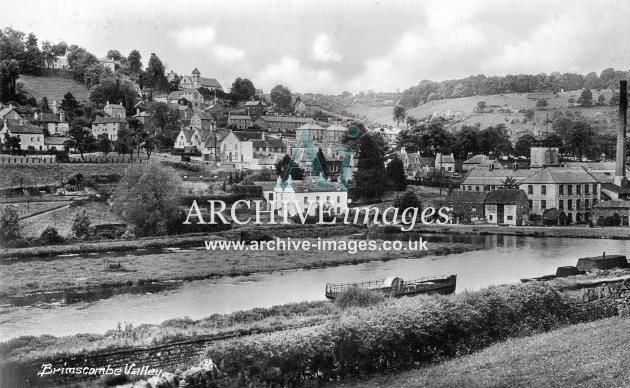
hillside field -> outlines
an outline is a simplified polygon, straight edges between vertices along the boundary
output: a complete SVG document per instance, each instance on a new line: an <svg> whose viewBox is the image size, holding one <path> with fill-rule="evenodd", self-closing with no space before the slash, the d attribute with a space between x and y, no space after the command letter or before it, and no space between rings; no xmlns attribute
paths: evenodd
<svg viewBox="0 0 630 388"><path fill-rule="evenodd" d="M478 123L484 128L498 124L506 124L515 138L525 133L537 134L541 131L545 131L545 123L548 115L551 120L554 112L558 111L579 112L582 116L599 120L603 127L613 133L616 125L617 107L605 106L594 106L586 108L573 106L567 101L571 98L578 99L581 91L577 90L564 93L559 93L557 97L551 93L547 99L549 105L543 110L536 110L536 99L528 98L528 94L508 94L481 96L475 96L431 101L425 104L407 110L407 115L419 119L432 115L456 116L461 119L449 125L451 129L459 129L464 125L472 126ZM356 114L364 117L370 122L379 123L383 125L395 125L392 115L393 106L379 107L366 107L356 106L351 108ZM607 103L612 95L612 90L593 91L593 98L595 102L601 93L605 96ZM531 109L535 111L535 116L533 120L522 123L524 117L521 111ZM485 101L487 109L484 113L475 112L478 101ZM513 113L499 113L498 109L510 109ZM551 124L547 130L551 131Z"/></svg>
<svg viewBox="0 0 630 388"><path fill-rule="evenodd" d="M88 101L90 90L84 85L71 78L60 76L34 76L21 74L17 82L22 85L22 90L39 101L45 96L48 100L50 106L56 100L59 104L66 93L70 91L78 102Z"/></svg>

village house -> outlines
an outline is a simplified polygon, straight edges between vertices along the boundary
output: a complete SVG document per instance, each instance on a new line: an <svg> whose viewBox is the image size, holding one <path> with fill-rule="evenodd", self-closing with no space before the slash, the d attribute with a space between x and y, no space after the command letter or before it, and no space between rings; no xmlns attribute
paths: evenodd
<svg viewBox="0 0 630 388"><path fill-rule="evenodd" d="M440 206L444 207L448 207L452 209L452 219L454 223L461 224L482 224L485 220L485 201L488 194L487 192L467 192L459 190L454 190L442 201Z"/></svg>
<svg viewBox="0 0 630 388"><path fill-rule="evenodd" d="M220 144L220 156L222 162L233 163L242 167L253 168L257 168L258 164L257 158L268 156L273 153L286 153L287 147L280 139L269 136L264 132L250 132L234 131L230 130L226 136L221 139Z"/></svg>
<svg viewBox="0 0 630 388"><path fill-rule="evenodd" d="M498 224L516 226L523 225L523 222L528 220L529 210L529 206L528 197L524 191L519 189L499 189L497 190L492 190L487 196L485 200L485 214L486 222L490 224Z"/></svg>
<svg viewBox="0 0 630 388"><path fill-rule="evenodd" d="M246 115L253 117L258 117L264 115L266 112L267 107L265 103L261 101L248 101L245 104Z"/></svg>
<svg viewBox="0 0 630 388"><path fill-rule="evenodd" d="M193 110L193 114L190 120L190 126L196 128L204 129L209 130L214 130L216 126L216 121L212 115L208 112L197 109Z"/></svg>
<svg viewBox="0 0 630 388"><path fill-rule="evenodd" d="M275 166L282 161L284 157L284 153L272 153L265 156L260 156L257 161L259 170L266 169L270 170L275 171Z"/></svg>
<svg viewBox="0 0 630 388"><path fill-rule="evenodd" d="M128 128L128 123L126 119L122 117L105 117L97 116L95 120L93 121L91 131L95 138L103 134L107 134L107 136L110 141L114 141L118 140L118 131Z"/></svg>
<svg viewBox="0 0 630 388"><path fill-rule="evenodd" d="M326 128L324 132L324 137L323 141L329 143L341 143L344 137L347 133L347 129L345 126L335 123Z"/></svg>
<svg viewBox="0 0 630 388"><path fill-rule="evenodd" d="M600 182L584 168L550 167L535 170L534 174L519 182L519 188L527 194L529 201L529 206L534 214L542 215L546 209L556 208L566 213L568 223L588 221L592 219L592 206L600 202Z"/></svg>
<svg viewBox="0 0 630 388"><path fill-rule="evenodd" d="M122 118L126 118L126 110L122 105L116 104L111 104L108 100L107 103L103 110L108 116L113 117Z"/></svg>
<svg viewBox="0 0 630 388"><path fill-rule="evenodd" d="M446 155L440 154L442 153L437 153L435 159L435 169L438 171L442 171L448 173L454 173L456 170L456 163L453 154Z"/></svg>
<svg viewBox="0 0 630 388"><path fill-rule="evenodd" d="M481 155L476 155L471 157L462 163L462 167L463 171L468 171L479 166L482 162L490 159L488 156L480 154Z"/></svg>
<svg viewBox="0 0 630 388"><path fill-rule="evenodd" d="M173 111L177 111L179 121L182 126L190 126L193 114L194 114L194 110L187 105L177 104L167 104L168 108Z"/></svg>
<svg viewBox="0 0 630 388"><path fill-rule="evenodd" d="M228 117L228 126L233 126L240 130L250 129L249 128L253 126L253 121L251 116L247 115L231 115L231 113Z"/></svg>
<svg viewBox="0 0 630 388"><path fill-rule="evenodd" d="M296 141L301 136L302 132L306 131L308 138L315 142L315 141L320 142L324 139L324 135L326 131L323 127L313 122L314 123L307 123L297 128L296 133Z"/></svg>
<svg viewBox="0 0 630 388"><path fill-rule="evenodd" d="M8 120L19 121L24 119L24 117L16 111L12 104L9 104L7 107L0 109L0 121Z"/></svg>
<svg viewBox="0 0 630 388"><path fill-rule="evenodd" d="M4 125L0 132L0 142L5 143L5 135L12 137L14 136L20 139L20 150L35 150L40 151L44 150L44 134L41 128L37 126L26 124L23 120L18 122L6 120L4 120Z"/></svg>
<svg viewBox="0 0 630 388"><path fill-rule="evenodd" d="M321 114L321 105L317 102L313 100L300 99L295 105L294 109L295 113L307 117L313 117Z"/></svg>
<svg viewBox="0 0 630 388"><path fill-rule="evenodd" d="M153 99L155 102L168 103L168 94L163 93L161 94L160 94L153 96Z"/></svg>
<svg viewBox="0 0 630 388"><path fill-rule="evenodd" d="M463 191L475 192L484 191L489 192L493 190L505 187L505 183L513 182L517 184L536 172L536 170L518 169L495 169L473 168L465 174L460 185L460 189Z"/></svg>
<svg viewBox="0 0 630 388"><path fill-rule="evenodd" d="M140 108L136 108L136 114L133 116L131 117L137 119L139 122L143 124L143 125L147 123L150 117L150 115L148 112L144 111L140 111Z"/></svg>
<svg viewBox="0 0 630 388"><path fill-rule="evenodd" d="M64 136L44 136L44 151L64 151L68 152L70 147L66 144L70 139L70 137Z"/></svg>
<svg viewBox="0 0 630 388"><path fill-rule="evenodd" d="M179 88L183 90L186 89L198 89L202 87L209 89L210 91L217 90L223 91L221 84L215 79L211 78L202 77L200 72L196 67L192 72L190 76L184 75L181 79L179 84Z"/></svg>
<svg viewBox="0 0 630 388"><path fill-rule="evenodd" d="M42 129L46 129L50 135L67 135L69 131L69 124L66 118L65 112L59 110L59 114L51 113L46 113L34 112L34 121L39 123Z"/></svg>
<svg viewBox="0 0 630 388"><path fill-rule="evenodd" d="M99 63L104 67L107 69L108 69L113 73L115 73L115 68L116 64L114 60L113 59L105 58L101 58L103 59L99 59Z"/></svg>
<svg viewBox="0 0 630 388"><path fill-rule="evenodd" d="M333 214L340 214L347 209L348 200L347 189L341 184L326 181L324 185L317 184L314 178L303 181L294 181L290 178L283 182L279 176L276 185L272 188L263 190L263 194L268 203L273 203L278 215L283 215L285 211L284 206L282 201L287 201L287 206L286 211L289 216L295 216L299 212L304 215L307 209L309 210L308 215L315 216L319 205L323 203L324 211L330 210Z"/></svg>
<svg viewBox="0 0 630 388"><path fill-rule="evenodd" d="M560 166L559 150L559 146L553 142L542 140L538 140L531 143L530 148L530 168L541 168L547 166Z"/></svg>
<svg viewBox="0 0 630 388"><path fill-rule="evenodd" d="M301 126L307 123L314 123L314 119L309 118L291 117L277 116L260 116L255 122L255 124L259 125L263 130L274 133L279 133L294 132Z"/></svg>

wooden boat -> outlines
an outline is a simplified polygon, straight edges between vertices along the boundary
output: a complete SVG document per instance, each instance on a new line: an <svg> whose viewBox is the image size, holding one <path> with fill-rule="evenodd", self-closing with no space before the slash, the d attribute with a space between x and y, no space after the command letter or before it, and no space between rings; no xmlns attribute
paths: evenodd
<svg viewBox="0 0 630 388"><path fill-rule="evenodd" d="M325 296L329 299L334 300L341 293L354 288L360 288L365 289L382 294L386 297L396 297L411 296L421 294L450 294L454 293L456 286L456 275L451 275L447 277L441 276L429 276L409 281L405 281L399 277L389 277L384 280L342 284L326 284Z"/></svg>

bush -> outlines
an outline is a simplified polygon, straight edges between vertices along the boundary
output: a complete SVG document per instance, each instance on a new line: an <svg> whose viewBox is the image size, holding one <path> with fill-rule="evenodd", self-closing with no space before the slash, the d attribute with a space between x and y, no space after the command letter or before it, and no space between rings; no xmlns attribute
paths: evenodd
<svg viewBox="0 0 630 388"><path fill-rule="evenodd" d="M408 208L421 208L422 206L420 199L416 195L414 191L408 188L403 194L397 195L393 203L394 207L399 208L401 212Z"/></svg>
<svg viewBox="0 0 630 388"><path fill-rule="evenodd" d="M381 305L377 308L347 310L336 320L330 321L319 327L279 332L256 338L248 337L213 343L208 348L207 356L217 363L220 371L234 379L252 381L256 385L281 386L303 386L310 380L329 381L344 377L383 372L416 366L420 362L436 361L442 358L467 354L509 337L545 331L578 321L577 315L556 290L546 284L533 283L492 288L448 297L430 298L405 298Z"/></svg>
<svg viewBox="0 0 630 388"><path fill-rule="evenodd" d="M19 223L19 216L17 211L15 207L11 205L4 208L0 217L0 245L4 246L8 246L12 242L21 238L21 227Z"/></svg>
<svg viewBox="0 0 630 388"><path fill-rule="evenodd" d="M85 209L83 209L82 212L75 215L71 229L75 236L80 238L85 236L86 238L90 232L91 223L88 215Z"/></svg>
<svg viewBox="0 0 630 388"><path fill-rule="evenodd" d="M370 290L362 288L353 288L343 292L336 298L335 303L339 308L345 309L353 307L366 307L380 303L385 300L384 296L380 294Z"/></svg>
<svg viewBox="0 0 630 388"><path fill-rule="evenodd" d="M39 238L39 242L44 245L54 245L63 244L65 241L63 237L59 235L57 229L49 225L41 234Z"/></svg>

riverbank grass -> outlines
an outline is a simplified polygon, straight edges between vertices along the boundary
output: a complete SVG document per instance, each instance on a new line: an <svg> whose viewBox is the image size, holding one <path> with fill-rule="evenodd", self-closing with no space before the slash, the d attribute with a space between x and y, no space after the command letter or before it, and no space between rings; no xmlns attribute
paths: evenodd
<svg viewBox="0 0 630 388"><path fill-rule="evenodd" d="M630 386L630 369L628 365L628 358L630 342L630 318L614 317L593 322L574 325L550 332L523 338L510 339L506 341L489 347L477 353L416 370L335 384L336 387L399 387L404 388L427 387L498 387L502 386L517 387L615 387Z"/></svg>

